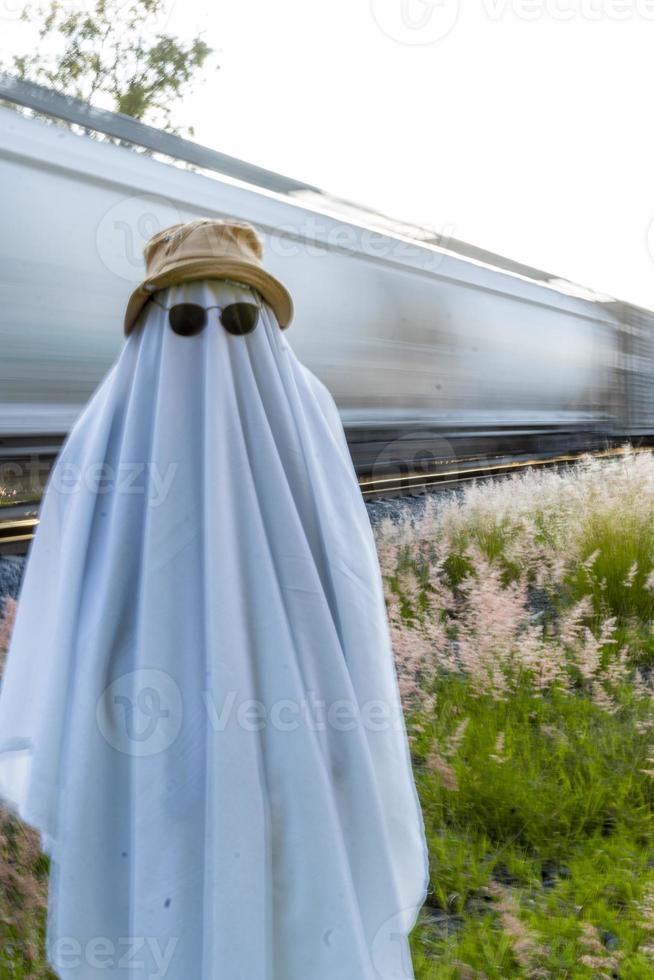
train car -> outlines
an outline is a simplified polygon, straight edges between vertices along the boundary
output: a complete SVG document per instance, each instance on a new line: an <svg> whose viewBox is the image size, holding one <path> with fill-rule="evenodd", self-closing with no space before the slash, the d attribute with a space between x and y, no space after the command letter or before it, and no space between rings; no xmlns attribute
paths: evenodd
<svg viewBox="0 0 654 980"><path fill-rule="evenodd" d="M128 294L142 276L142 246L150 235L171 223L199 216L235 217L252 222L263 235L265 264L290 287L296 310L288 338L299 357L331 389L341 413L356 467L361 475L419 468L436 461L482 459L596 449L634 436L643 442L654 432L654 335L652 314L546 277L512 272L491 256L484 261L383 228L366 214L337 215L327 199L299 185L276 190L188 164L187 141L179 141L179 160L137 147L140 132L152 131L133 122L130 146L4 107L0 111L0 443L6 453L62 439L114 359L122 342L122 316Z"/></svg>

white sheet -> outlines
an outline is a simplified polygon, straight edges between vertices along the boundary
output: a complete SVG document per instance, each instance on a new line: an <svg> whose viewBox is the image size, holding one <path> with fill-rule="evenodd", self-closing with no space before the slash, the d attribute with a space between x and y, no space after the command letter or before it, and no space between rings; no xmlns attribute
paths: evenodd
<svg viewBox="0 0 654 980"><path fill-rule="evenodd" d="M151 304L65 444L46 493L20 596L18 615L0 695L0 797L40 832L51 861L48 950L57 975L68 980L108 978L191 980L404 980L413 976L406 938L427 892L428 868L423 822L410 764L374 541L334 401L320 381L300 364L267 306L253 335L228 336L213 310L204 333L191 339L172 334L164 311ZM183 299L208 305L252 298L247 290L214 281L173 287L157 295L166 306Z"/></svg>

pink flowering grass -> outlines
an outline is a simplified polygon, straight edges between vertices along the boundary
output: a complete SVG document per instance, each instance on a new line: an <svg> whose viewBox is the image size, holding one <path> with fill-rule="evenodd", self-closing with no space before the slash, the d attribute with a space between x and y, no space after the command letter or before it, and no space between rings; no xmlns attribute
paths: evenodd
<svg viewBox="0 0 654 980"><path fill-rule="evenodd" d="M385 520L376 530L399 678L429 842L432 871L430 895L412 939L418 977L654 976L654 930L651 912L654 889L654 684L651 676L654 585L654 458L626 448L616 459L586 460L562 471L533 471L467 487L459 499L428 498L422 514L409 512L397 524Z"/></svg>

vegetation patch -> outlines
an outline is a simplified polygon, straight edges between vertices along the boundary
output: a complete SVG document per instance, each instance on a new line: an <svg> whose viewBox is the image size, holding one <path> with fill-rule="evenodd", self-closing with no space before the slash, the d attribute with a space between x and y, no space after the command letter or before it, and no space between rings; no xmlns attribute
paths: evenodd
<svg viewBox="0 0 654 980"><path fill-rule="evenodd" d="M529 471L466 488L462 496L443 503L429 497L420 515L408 510L400 522L382 521L376 530L401 689L430 850L432 886L411 939L417 978L598 977L654 977L654 696L652 614L654 607L654 459L625 447L615 459L586 458L565 473Z"/></svg>

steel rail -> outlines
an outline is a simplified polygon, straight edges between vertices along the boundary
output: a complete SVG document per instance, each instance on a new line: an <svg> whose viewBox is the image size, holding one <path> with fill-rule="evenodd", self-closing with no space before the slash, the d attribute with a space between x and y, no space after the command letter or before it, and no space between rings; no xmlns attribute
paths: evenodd
<svg viewBox="0 0 654 980"><path fill-rule="evenodd" d="M368 499L380 498L390 494L396 496L402 493L407 495L441 485L452 485L470 482L475 479L487 479L493 476L507 475L511 472L543 466L551 467L578 462L585 456L600 458L620 455L623 450L619 447L610 447L600 450L588 450L548 457L525 459L516 458L483 466L425 472L408 473L398 476L370 478L360 477L359 483L363 496ZM632 447L633 452L654 452L654 446Z"/></svg>
<svg viewBox="0 0 654 980"><path fill-rule="evenodd" d="M539 466L553 467L578 463L584 455L599 458L618 456L623 452L618 446L607 449L574 453L538 459L516 459L484 466L471 467L466 470L447 470L431 473L414 473L397 477L359 478L359 485L364 500L387 499L421 495L440 489L452 489L474 481L507 476L514 472L535 468ZM10 505L5 508L0 507L0 554L17 554L26 552L39 524L37 504L32 503L23 505ZM654 452L654 447L632 447L633 452ZM3 518L3 509L12 515Z"/></svg>

